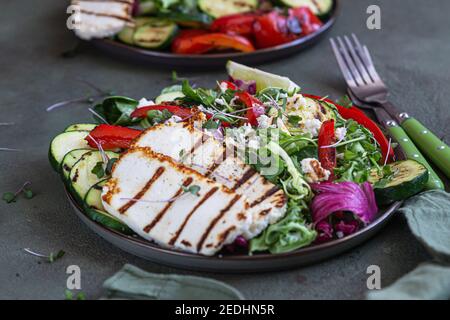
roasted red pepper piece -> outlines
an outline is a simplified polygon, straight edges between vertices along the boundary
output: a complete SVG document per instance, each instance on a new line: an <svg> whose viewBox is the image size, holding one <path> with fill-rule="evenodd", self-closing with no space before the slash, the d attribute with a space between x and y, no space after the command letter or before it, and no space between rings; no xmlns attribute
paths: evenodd
<svg viewBox="0 0 450 320"><path fill-rule="evenodd" d="M239 99L248 109L246 112L246 116L248 120L249 123L253 126L257 126L258 124L257 118L265 113L265 107L263 103L255 97L250 94L247 92L236 92L235 96L239 98Z"/></svg>
<svg viewBox="0 0 450 320"><path fill-rule="evenodd" d="M334 105L337 109L341 116L345 119L351 119L363 126L371 132L378 143L382 152L383 158L379 161L383 163L387 156L388 158L388 162L392 161L394 157L394 153L393 148L389 146L389 142L386 137L376 123L369 118L363 111L354 106L347 108L339 105L332 101L328 99L324 99L325 101ZM306 97L314 99L321 99L323 98L314 95L302 94Z"/></svg>
<svg viewBox="0 0 450 320"><path fill-rule="evenodd" d="M211 34L200 35L193 38L192 39L194 43L212 46L215 50L230 49L243 52L251 52L255 50L253 44L246 38L242 36L236 35L232 35L220 33L209 33Z"/></svg>
<svg viewBox="0 0 450 320"><path fill-rule="evenodd" d="M192 115L192 109L188 108L186 108L174 105L167 105L161 104L163 105L152 105L139 108L138 108L131 113L131 118L146 118L149 111L154 110L160 110L158 111L166 110L173 114L174 115L184 119Z"/></svg>
<svg viewBox="0 0 450 320"><path fill-rule="evenodd" d="M104 124L100 124L87 135L86 140L91 148L98 148L98 144L100 144L104 150L112 150L120 148L125 149L129 148L133 140L141 134L140 130L133 129L125 127Z"/></svg>
<svg viewBox="0 0 450 320"><path fill-rule="evenodd" d="M283 44L295 40L299 36L290 32L287 25L289 19L276 11L271 12L266 14L258 17L257 18L254 24L254 29L256 45L259 48L266 48L275 46Z"/></svg>
<svg viewBox="0 0 450 320"><path fill-rule="evenodd" d="M177 37L173 40L172 45L172 52L180 54L201 54L209 51L213 49L214 47L210 45L206 45L204 44L198 43L193 40L196 36L208 34L208 31L204 30L194 29L189 30L185 30L181 31Z"/></svg>
<svg viewBox="0 0 450 320"><path fill-rule="evenodd" d="M252 38L254 34L253 25L258 15L254 13L249 13L247 14L235 14L221 17L215 20L211 25L210 30L214 32L232 34L244 36L248 38Z"/></svg>
<svg viewBox="0 0 450 320"><path fill-rule="evenodd" d="M382 152L383 156L382 162L386 157L389 149L389 160L393 159L394 155L393 148L389 147L389 143L386 137L376 123L372 120L361 110L354 106L347 108L339 105L332 101L333 100L325 99L323 100L334 105L337 109L341 116L345 119L351 119L363 126L371 132L378 143ZM302 94L306 97L314 99L324 99L316 95Z"/></svg>
<svg viewBox="0 0 450 320"><path fill-rule="evenodd" d="M328 120L323 122L319 132L318 139L318 157L321 164L323 168L331 172L331 174L328 181L334 181L334 169L337 165L336 154L336 148L332 147L328 147L336 142L335 133L335 127L334 120Z"/></svg>
<svg viewBox="0 0 450 320"><path fill-rule="evenodd" d="M247 38L237 35L231 35L220 33L209 33L202 31L195 30L196 32L185 33L175 39L172 45L172 52L180 54L201 54L213 50L232 49L243 52L250 52L255 50L254 46Z"/></svg>
<svg viewBox="0 0 450 320"><path fill-rule="evenodd" d="M303 6L301 7L293 8L289 9L289 15L297 18L300 24L302 31L302 36L305 36L314 32L320 29L323 24L319 18L311 11L309 7Z"/></svg>
<svg viewBox="0 0 450 320"><path fill-rule="evenodd" d="M230 81L222 81L218 83L221 88L225 88L227 89L236 91L238 88L235 84Z"/></svg>

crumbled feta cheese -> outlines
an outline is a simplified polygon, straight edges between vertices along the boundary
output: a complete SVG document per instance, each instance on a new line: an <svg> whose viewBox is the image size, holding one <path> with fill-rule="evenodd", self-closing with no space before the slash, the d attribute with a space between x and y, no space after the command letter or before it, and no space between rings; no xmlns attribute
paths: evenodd
<svg viewBox="0 0 450 320"><path fill-rule="evenodd" d="M323 168L318 160L313 158L306 158L301 161L302 172L303 171L306 181L310 183L316 183L321 181L325 181L329 179L331 172Z"/></svg>
<svg viewBox="0 0 450 320"><path fill-rule="evenodd" d="M155 105L155 103L153 101L149 100L145 99L147 98L142 98L141 100L140 98L137 108L146 107L146 106Z"/></svg>
<svg viewBox="0 0 450 320"><path fill-rule="evenodd" d="M320 120L316 119L306 119L304 123L304 130L312 135L312 137L317 137L322 124L322 123Z"/></svg>
<svg viewBox="0 0 450 320"><path fill-rule="evenodd" d="M167 123L174 123L181 122L183 119L181 117L174 115L165 122Z"/></svg>
<svg viewBox="0 0 450 320"><path fill-rule="evenodd" d="M306 106L307 102L305 98L300 94L296 94L291 97L288 97L287 100L287 104L288 104L290 109L298 109L301 107L302 107Z"/></svg>
<svg viewBox="0 0 450 320"><path fill-rule="evenodd" d="M337 153L336 156L337 159L342 160L344 159L344 153Z"/></svg>
<svg viewBox="0 0 450 320"><path fill-rule="evenodd" d="M219 87L222 93L224 93L228 90L228 86L226 82L221 82L220 84L219 82Z"/></svg>
<svg viewBox="0 0 450 320"><path fill-rule="evenodd" d="M347 133L347 129L344 127L339 127L341 128L337 128L335 134L337 140L340 141L344 139Z"/></svg>
<svg viewBox="0 0 450 320"><path fill-rule="evenodd" d="M215 101L216 104L223 106L227 105L226 104L225 100L222 98L216 98Z"/></svg>
<svg viewBox="0 0 450 320"><path fill-rule="evenodd" d="M263 129L269 128L270 124L271 126L272 119L265 115L262 115L257 118L258 126L258 128Z"/></svg>
<svg viewBox="0 0 450 320"><path fill-rule="evenodd" d="M290 134L290 133L286 126L281 118L277 118L277 128L278 128L283 132L288 134L289 136Z"/></svg>

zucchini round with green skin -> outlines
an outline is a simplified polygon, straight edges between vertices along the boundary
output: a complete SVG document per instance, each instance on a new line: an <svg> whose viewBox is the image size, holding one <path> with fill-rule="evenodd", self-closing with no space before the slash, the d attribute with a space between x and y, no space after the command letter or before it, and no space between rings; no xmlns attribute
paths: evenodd
<svg viewBox="0 0 450 320"><path fill-rule="evenodd" d="M253 11L257 9L258 5L258 0L213 0L215 1L207 0L199 0L198 3L200 10L214 18L217 18L228 15L241 13Z"/></svg>
<svg viewBox="0 0 450 320"><path fill-rule="evenodd" d="M171 102L179 98L181 98L185 96L182 92L178 92L178 91L176 92L170 92L163 94L162 94L155 99L155 103L157 104L161 104L163 102Z"/></svg>
<svg viewBox="0 0 450 320"><path fill-rule="evenodd" d="M377 201L380 204L387 204L406 199L418 193L424 189L429 177L429 173L425 166L414 160L407 160L403 161L395 162L387 165L391 174L387 177L380 176L377 170L373 170L368 181L374 184L374 190ZM381 183L383 179L387 179L385 183ZM377 184L381 184L378 187Z"/></svg>
<svg viewBox="0 0 450 320"><path fill-rule="evenodd" d="M85 197L90 188L105 177L99 177L95 174L91 172L98 163L103 161L101 152L94 150L83 154L81 158L73 166L70 172L69 177L69 185L74 197L81 203L83 203ZM109 151L105 152L109 159L118 158L119 154Z"/></svg>
<svg viewBox="0 0 450 320"><path fill-rule="evenodd" d="M316 15L322 16L326 15L332 10L333 4L333 0L278 0L284 5L290 7L299 7L306 6L310 8L312 12Z"/></svg>
<svg viewBox="0 0 450 320"><path fill-rule="evenodd" d="M64 132L81 131L92 131L98 125L96 124L75 124L68 126L64 131Z"/></svg>
<svg viewBox="0 0 450 320"><path fill-rule="evenodd" d="M92 150L88 149L77 149L69 152L65 155L61 163L61 169L60 169L64 182L67 183L69 178L70 172L72 168L80 159L84 154Z"/></svg>
<svg viewBox="0 0 450 320"><path fill-rule="evenodd" d="M166 47L170 44L177 33L178 27L175 23L165 19L149 18L149 20L141 26L137 27L134 33L133 38L133 43L138 46L149 49L162 49Z"/></svg>
<svg viewBox="0 0 450 320"><path fill-rule="evenodd" d="M60 172L61 163L65 155L69 152L76 149L91 149L86 140L85 139L89 132L90 131L73 131L69 132L65 132L60 134L53 139L50 145L49 152L49 160L51 164L55 171Z"/></svg>
<svg viewBox="0 0 450 320"><path fill-rule="evenodd" d="M123 28L121 32L119 32L117 36L119 40L127 44L134 45L133 37L135 32L137 28L144 25L152 20L152 18L146 17L136 17L134 21L134 25L132 26L127 26Z"/></svg>
<svg viewBox="0 0 450 320"><path fill-rule="evenodd" d="M91 187L87 193L84 200L84 207L86 215L92 220L109 228L120 232L129 235L133 234L133 232L130 228L114 217L105 211L102 202L101 197L102 189L105 184L108 180L102 180L96 184Z"/></svg>

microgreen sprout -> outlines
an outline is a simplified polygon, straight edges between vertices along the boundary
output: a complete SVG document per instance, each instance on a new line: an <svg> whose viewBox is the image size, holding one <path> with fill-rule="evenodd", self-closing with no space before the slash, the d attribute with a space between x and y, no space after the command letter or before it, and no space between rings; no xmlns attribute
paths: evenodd
<svg viewBox="0 0 450 320"><path fill-rule="evenodd" d="M9 203L16 202L19 195L23 194L26 199L30 199L34 197L34 193L32 191L29 187L31 184L31 182L27 181L22 185L22 187L15 192L5 192L2 197L3 200L7 203Z"/></svg>
<svg viewBox="0 0 450 320"><path fill-rule="evenodd" d="M28 248L24 248L24 251L31 255L47 260L47 262L52 263L61 258L65 255L65 251L64 250L60 250L57 252L56 253L52 252L48 255L43 254L35 252Z"/></svg>

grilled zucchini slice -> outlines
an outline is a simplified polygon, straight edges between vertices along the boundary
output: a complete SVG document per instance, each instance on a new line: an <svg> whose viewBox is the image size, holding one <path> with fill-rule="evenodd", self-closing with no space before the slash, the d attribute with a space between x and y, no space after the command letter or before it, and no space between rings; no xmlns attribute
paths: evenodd
<svg viewBox="0 0 450 320"><path fill-rule="evenodd" d="M429 177L429 173L425 166L414 160L406 160L387 164L388 170L382 170L390 173L388 176L381 174L376 169L372 170L369 180L374 186L374 190L378 204L387 204L406 199L418 193L424 189Z"/></svg>
<svg viewBox="0 0 450 320"><path fill-rule="evenodd" d="M199 8L205 13L213 17L213 18L217 18L228 15L246 12L252 11L257 9L258 5L258 0L213 0L215 1L207 0L199 0L198 3Z"/></svg>

